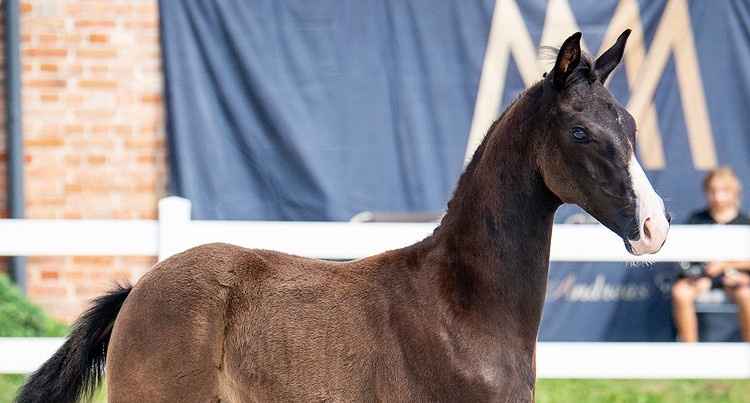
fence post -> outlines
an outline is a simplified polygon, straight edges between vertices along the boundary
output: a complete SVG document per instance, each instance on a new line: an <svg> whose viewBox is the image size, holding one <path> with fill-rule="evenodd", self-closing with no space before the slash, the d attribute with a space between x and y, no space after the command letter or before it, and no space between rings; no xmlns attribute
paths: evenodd
<svg viewBox="0 0 750 403"><path fill-rule="evenodd" d="M176 253L182 252L185 248L183 239L183 235L186 231L186 227L189 223L191 219L191 209L192 205L190 200L176 196L172 196L161 199L158 203L158 221L159 225L158 246L158 259L160 261Z"/></svg>

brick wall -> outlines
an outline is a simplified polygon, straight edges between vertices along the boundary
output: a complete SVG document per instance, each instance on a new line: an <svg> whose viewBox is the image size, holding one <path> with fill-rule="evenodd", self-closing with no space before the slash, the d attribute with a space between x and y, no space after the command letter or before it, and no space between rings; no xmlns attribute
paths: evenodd
<svg viewBox="0 0 750 403"><path fill-rule="evenodd" d="M31 0L21 2L21 28L23 131L25 151L25 184L26 214L28 218L84 219L155 219L157 200L166 195L166 160L161 65L158 33L158 12L156 0ZM114 280L136 281L155 261L154 257L77 257L31 258L27 262L28 295L54 316L68 320L74 319L84 308L87 300L108 288ZM0 208L5 208L5 139L0 141L0 157L3 161L0 197Z"/></svg>

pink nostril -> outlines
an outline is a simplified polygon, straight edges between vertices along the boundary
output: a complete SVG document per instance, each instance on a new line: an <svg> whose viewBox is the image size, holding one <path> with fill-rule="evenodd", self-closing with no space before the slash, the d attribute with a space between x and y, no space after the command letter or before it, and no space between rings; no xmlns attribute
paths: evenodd
<svg viewBox="0 0 750 403"><path fill-rule="evenodd" d="M644 222L643 229L643 233L644 237L646 240L650 240L651 239L650 222L651 218L649 216Z"/></svg>

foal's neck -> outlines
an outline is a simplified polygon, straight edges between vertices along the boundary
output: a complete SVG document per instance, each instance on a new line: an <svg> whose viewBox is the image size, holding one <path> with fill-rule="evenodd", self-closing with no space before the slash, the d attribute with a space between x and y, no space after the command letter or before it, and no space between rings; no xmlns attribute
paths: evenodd
<svg viewBox="0 0 750 403"><path fill-rule="evenodd" d="M456 312L496 315L498 311L503 312L510 318L520 318L527 323L524 327L536 337L545 292L549 258L549 249L554 213L562 202L546 187L536 164L536 149L541 142L539 133L534 133L534 119L528 111L537 105L539 92L521 97L493 126L461 178L443 219L433 238L443 247L448 258L444 267L443 288L449 301Z"/></svg>

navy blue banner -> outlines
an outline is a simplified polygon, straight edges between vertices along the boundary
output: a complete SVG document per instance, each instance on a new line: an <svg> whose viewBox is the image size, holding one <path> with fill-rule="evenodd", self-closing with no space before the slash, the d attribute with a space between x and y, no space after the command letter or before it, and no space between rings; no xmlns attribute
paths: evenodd
<svg viewBox="0 0 750 403"><path fill-rule="evenodd" d="M750 115L750 7L746 1L632 0L533 0L433 1L287 0L159 1L166 91L167 127L172 193L192 200L195 219L288 220L347 220L360 211L442 211L449 197L466 158L491 122L523 90L549 69L536 50L542 45L557 45L574 31L583 31L584 48L595 54L608 47L625 28L633 29L621 67L610 78L609 88L638 121L638 155L655 188L664 198L678 223L704 203L699 184L706 170L718 165L731 164L745 184L750 183ZM673 338L668 304L658 287L666 274L663 265L630 268L617 264L553 264L549 292L540 338L544 340L665 340ZM590 219L577 208L565 205L558 214L557 222L585 222Z"/></svg>
<svg viewBox="0 0 750 403"><path fill-rule="evenodd" d="M191 199L195 219L286 220L346 220L365 210L389 211L442 210L461 170L494 2L377 1L196 1L160 1L167 106L170 179L173 193Z"/></svg>

